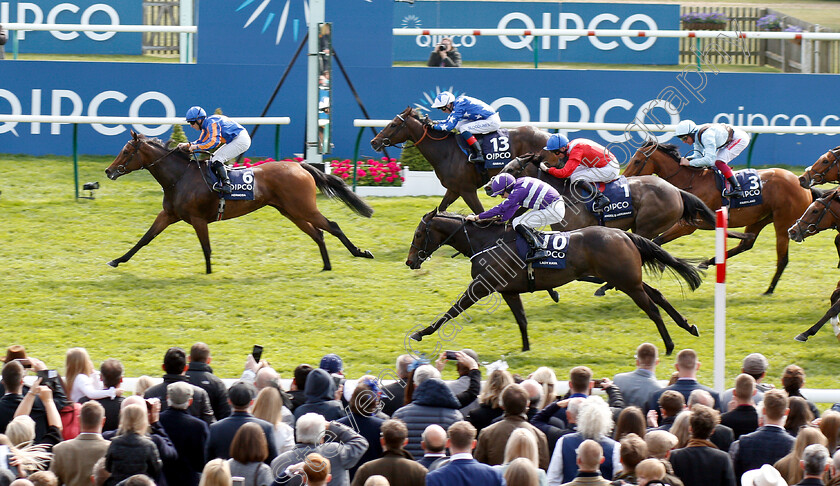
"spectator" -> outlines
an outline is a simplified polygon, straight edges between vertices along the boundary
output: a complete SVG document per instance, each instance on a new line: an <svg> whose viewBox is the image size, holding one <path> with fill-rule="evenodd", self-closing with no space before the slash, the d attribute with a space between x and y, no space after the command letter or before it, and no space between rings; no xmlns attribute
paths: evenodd
<svg viewBox="0 0 840 486"><path fill-rule="evenodd" d="M570 373L569 388L569 392L562 398L585 398L591 395L592 387L596 384L605 391L608 397L608 404L615 420L624 407L624 403L621 392L608 378L592 381L593 374L592 370L585 366L578 366L571 369ZM552 417L563 421L566 419L563 407L559 407Z"/></svg>
<svg viewBox="0 0 840 486"><path fill-rule="evenodd" d="M585 402L584 398L578 397L561 400L553 403L541 410L531 419L531 423L545 433L549 447L549 453L553 454L556 445L559 439L564 435L576 432L577 428L577 416L581 406ZM556 415L562 411L565 408L565 421L560 420Z"/></svg>
<svg viewBox="0 0 840 486"><path fill-rule="evenodd" d="M104 456L95 462L90 478L90 482L95 486L103 486L110 475L110 474L105 468L105 458Z"/></svg>
<svg viewBox="0 0 840 486"><path fill-rule="evenodd" d="M276 388L268 386L260 390L254 403L253 413L254 417L261 419L273 425L274 441L278 450L278 454L285 452L294 448L294 430L288 423L283 422L283 401L281 397L281 392Z"/></svg>
<svg viewBox="0 0 840 486"><path fill-rule="evenodd" d="M528 422L540 411L539 405L542 403L542 394L543 392L542 387L536 380L530 379L525 379L520 384L525 389L529 396L529 407L527 412ZM504 417L497 417L494 422L502 419Z"/></svg>
<svg viewBox="0 0 840 486"><path fill-rule="evenodd" d="M820 418L820 413L816 405L802 396L800 390L805 386L805 373L803 369L796 365L790 365L785 368L781 379L782 384L789 397L800 397L806 400L809 408L815 418Z"/></svg>
<svg viewBox="0 0 840 486"><path fill-rule="evenodd" d="M658 430L649 431L645 436L645 440L648 450L649 457L657 460L663 465L665 473L663 482L671 486L684 486L682 482L674 473L673 468L668 458L678 442L677 438L669 432ZM642 463L637 468L637 479L641 484L640 471L639 467ZM647 476L644 477L651 479Z"/></svg>
<svg viewBox="0 0 840 486"><path fill-rule="evenodd" d="M142 474L136 474L119 483L118 486L156 486L156 483L150 478L146 475Z"/></svg>
<svg viewBox="0 0 840 486"><path fill-rule="evenodd" d="M735 407L731 407L730 411L723 414L721 418L721 424L728 426L733 430L733 437L736 441L741 435L753 432L758 428L758 415L755 406L754 397L756 394L755 380L750 374L739 374L735 381L735 387L731 393Z"/></svg>
<svg viewBox="0 0 840 486"><path fill-rule="evenodd" d="M138 396L143 397L146 391L154 385L152 378L146 375L140 375L135 383L135 387L134 394Z"/></svg>
<svg viewBox="0 0 840 486"><path fill-rule="evenodd" d="M368 478L364 484L364 486L391 486L388 480L382 476L378 475L375 475Z"/></svg>
<svg viewBox="0 0 840 486"><path fill-rule="evenodd" d="M302 483L310 486L323 486L331 482L332 478L331 469L331 461L317 453L313 453L306 456L305 461L289 466L288 471L300 476L305 476L305 481Z"/></svg>
<svg viewBox="0 0 840 486"><path fill-rule="evenodd" d="M163 473L168 484L172 486L197 486L200 480L200 475L206 461L205 454L205 444L209 435L209 428L205 422L190 415L187 411L193 399L194 387L187 383L178 381L168 385L166 394L169 408L160 414L160 422L170 439L177 453L177 460L164 460L163 467Z"/></svg>
<svg viewBox="0 0 840 486"><path fill-rule="evenodd" d="M110 442L104 439L101 434L106 420L104 408L96 401L91 401L82 405L79 418L80 424L80 434L74 439L56 444L53 449L53 459L50 465L50 470L56 474L61 483L67 486L90 486L94 466L98 460L104 457Z"/></svg>
<svg viewBox="0 0 840 486"><path fill-rule="evenodd" d="M612 415L609 408L600 396L590 396L584 402L577 417L577 432L562 436L558 441L553 453L547 473L549 485L557 485L572 481L578 473L578 465L575 451L586 440L592 440L599 444L599 451L598 455L603 454L607 459L600 464L600 471L604 478L611 478L622 471L620 460L620 445L607 435L613 426Z"/></svg>
<svg viewBox="0 0 840 486"><path fill-rule="evenodd" d="M121 390L112 386L103 390L103 384L98 373L94 370L94 366L85 348L70 348L66 354L65 376L67 387L70 393L70 399L74 402L78 402L85 397L89 399L113 398L121 394Z"/></svg>
<svg viewBox="0 0 840 486"><path fill-rule="evenodd" d="M539 407L541 410L555 402L557 399L556 391L557 387L556 383L557 383L556 375L552 369L547 367L541 367L527 377L536 381L542 385L543 389L543 400Z"/></svg>
<svg viewBox="0 0 840 486"><path fill-rule="evenodd" d="M62 421L58 410L53 399L53 392L51 386L41 385L42 379L38 378L18 406L14 418L6 427L6 435L15 447L22 447L29 444L44 445L44 451L51 452L53 446L62 441ZM38 398L44 406L47 423L47 431L42 437L38 438L36 432L36 423L32 417L33 407Z"/></svg>
<svg viewBox="0 0 840 486"><path fill-rule="evenodd" d="M500 465L492 466L502 471L504 476L507 476L507 471L511 465L519 459L524 459L529 461L537 471L537 481L540 486L547 486L547 478L544 470L539 468L539 451L537 443L537 437L531 430L524 428L516 428L511 434L505 446L504 457L504 462Z"/></svg>
<svg viewBox="0 0 840 486"><path fill-rule="evenodd" d="M17 479L10 483L10 486L34 486L34 484L30 481L28 479L20 478L21 479Z"/></svg>
<svg viewBox="0 0 840 486"><path fill-rule="evenodd" d="M255 391L253 386L242 382L236 382L228 390L229 401L233 411L229 417L211 425L206 447L206 459L217 458L229 459L230 446L236 433L240 427L246 423L253 422L261 426L266 437L268 452L267 463L277 456L277 449L274 437L274 427L270 423L255 417L249 412L254 402Z"/></svg>
<svg viewBox="0 0 840 486"><path fill-rule="evenodd" d="M833 410L825 411L819 421L819 428L828 441L827 448L830 452L836 451L838 444L838 436L840 433L840 413Z"/></svg>
<svg viewBox="0 0 840 486"><path fill-rule="evenodd" d="M449 37L443 37L430 54L427 64L428 67L461 67L461 54L453 44Z"/></svg>
<svg viewBox="0 0 840 486"><path fill-rule="evenodd" d="M165 373L163 377L163 382L147 389L143 395L144 398L158 398L161 402L161 411L165 411L168 406L166 402L166 391L169 384L176 382L185 382L189 384L189 380L185 373L188 368L185 351L178 347L170 347L165 354L162 368ZM207 392L198 386L192 385L193 389L193 398L192 403L188 409L188 413L203 420L209 425L216 421Z"/></svg>
<svg viewBox="0 0 840 486"><path fill-rule="evenodd" d="M621 411L615 426L613 435L613 439L620 441L626 435L630 433L635 433L639 438L644 438L646 431L645 422L645 418L640 408L636 406L629 406Z"/></svg>
<svg viewBox="0 0 840 486"><path fill-rule="evenodd" d="M408 431L403 421L392 419L384 422L381 427L382 435L380 441L384 451L382 458L365 463L358 469L352 482L352 486L363 486L370 476L380 475L386 478L390 484L409 486L425 486L426 468L414 461L411 455L403 448L408 442Z"/></svg>
<svg viewBox="0 0 840 486"><path fill-rule="evenodd" d="M294 414L296 420L306 413L318 413L328 420L336 420L346 415L340 401L338 401L339 395L334 381L328 372L320 368L311 371L307 376L305 390L306 402L295 409Z"/></svg>
<svg viewBox="0 0 840 486"><path fill-rule="evenodd" d="M202 342L197 342L190 348L189 362L186 374L189 383L205 390L209 396L210 405L213 410L215 419L220 420L230 415L231 409L228 401L227 388L221 380L213 374L213 370L210 366L212 359L211 353L208 345Z"/></svg>
<svg viewBox="0 0 840 486"><path fill-rule="evenodd" d="M337 354L331 353L322 357L321 362L320 360L319 368L324 370L331 375L337 374L343 376L343 360Z"/></svg>
<svg viewBox="0 0 840 486"><path fill-rule="evenodd" d="M478 355L471 349L466 348L455 353L455 359L457 371L459 376L456 380L446 383L456 396L462 405L461 412L464 417L479 406L478 396L481 389L481 381L482 377L478 362ZM441 354L436 362L436 368L442 372L447 361L445 352Z"/></svg>
<svg viewBox="0 0 840 486"><path fill-rule="evenodd" d="M803 458L805 448L813 444L819 444L823 446L827 445L827 440L817 427L805 427L796 437L793 449L790 453L777 461L773 465L779 472L786 482L791 485L799 483L803 478L803 472L800 466L800 462Z"/></svg>
<svg viewBox="0 0 840 486"><path fill-rule="evenodd" d="M765 464L773 464L791 451L794 446L794 438L787 433L783 427L788 410L788 399L785 393L779 390L769 390L764 396L762 409L759 419L760 427L754 432L743 435L730 446L729 454L732 458L736 477L740 477L746 471L759 468Z"/></svg>
<svg viewBox="0 0 840 486"><path fill-rule="evenodd" d="M397 380L390 384L383 386L382 407L382 412L390 416L399 408L404 405L404 390L410 374L408 370L409 366L415 361L411 355L407 354L402 354L396 360L396 374Z"/></svg>
<svg viewBox="0 0 840 486"><path fill-rule="evenodd" d="M120 425L117 431L117 436L112 439L105 456L105 468L112 475L105 481L105 486L112 486L135 474L146 474L156 479L160 474L162 464L158 453L158 449L148 436L146 431L149 425L147 415L147 410L138 405L131 404L122 409L120 416Z"/></svg>
<svg viewBox="0 0 840 486"><path fill-rule="evenodd" d="M501 406L504 411L505 417L502 421L487 427L479 436L478 444L475 451L475 459L483 463L491 465L499 465L505 462L505 445L508 441L513 431L522 428L529 430L534 434L538 447L538 457L537 466L543 469L548 467L549 461L548 444L544 433L529 423L525 414L529 401L528 394L521 385L509 384L501 393Z"/></svg>
<svg viewBox="0 0 840 486"><path fill-rule="evenodd" d="M647 446L644 440L634 433L629 433L622 438L620 442L620 461L622 465L622 471L614 477L613 485L617 486L621 486L625 484L635 484L637 481L635 467L648 456Z"/></svg>
<svg viewBox="0 0 840 486"><path fill-rule="evenodd" d="M720 402L718 393L706 386L702 385L697 381L696 376L701 364L695 351L691 349L684 349L678 353L675 367L678 374L677 382L663 389L657 391L652 394L648 404L648 410L656 410L659 398L665 390L674 390L680 392L683 396L684 400L688 402L690 394L694 389L700 389L708 391L714 400L714 408L720 411Z"/></svg>
<svg viewBox="0 0 840 486"><path fill-rule="evenodd" d="M35 486L59 486L58 479L54 473L50 471L37 471L29 476L27 479Z"/></svg>
<svg viewBox="0 0 840 486"><path fill-rule="evenodd" d="M675 448L680 449L686 447L690 438L690 434L689 425L691 413L688 409L678 414L677 417L669 431L679 440Z"/></svg>
<svg viewBox="0 0 840 486"><path fill-rule="evenodd" d="M794 437L796 437L801 427L806 426L812 422L815 417L809 408L808 402L800 396L789 396L789 411L785 423L785 430Z"/></svg>
<svg viewBox="0 0 840 486"><path fill-rule="evenodd" d="M685 448L674 450L670 456L670 461L676 474L686 486L735 486L736 481L730 457L708 440L711 436L719 420L719 412L705 405L697 404L691 408L690 426L691 439Z"/></svg>
<svg viewBox="0 0 840 486"><path fill-rule="evenodd" d="M645 486L649 484L669 484L666 479L666 473L664 465L659 461L655 459L645 459L637 465L636 470L637 485L641 486Z"/></svg>
<svg viewBox="0 0 840 486"><path fill-rule="evenodd" d="M744 358L742 365L741 373L749 375L754 378L756 393L751 399L755 405L761 402L764 392L774 388L773 385L763 383L763 379L766 377L766 371L769 365L768 360L761 353L752 353ZM735 389L734 387L723 392L721 396L721 412L729 412L732 408L733 393Z"/></svg>
<svg viewBox="0 0 840 486"><path fill-rule="evenodd" d="M232 476L242 477L245 479L244 484L256 486L272 486L274 478L268 465L264 462L268 457L268 447L266 437L260 425L252 422L243 424L237 431L229 449L231 457L228 461Z"/></svg>
<svg viewBox="0 0 840 486"><path fill-rule="evenodd" d="M281 384L280 375L274 369L269 366L264 366L258 370L253 383L258 393L266 388L273 388L278 392L280 399L280 407L281 421L293 429L295 418L291 410L293 408L292 399L283 389Z"/></svg>
<svg viewBox="0 0 840 486"><path fill-rule="evenodd" d="M476 428L480 438L481 430L490 425L495 418L504 415L504 411L501 405L501 396L502 392L508 385L513 384L513 378L507 370L494 370L488 377L481 394L478 399L479 406L468 413L467 419Z"/></svg>
<svg viewBox="0 0 840 486"><path fill-rule="evenodd" d="M830 474L831 480L827 484L830 486L835 486L840 485L840 451L836 451L832 456L832 460L830 464Z"/></svg>
<svg viewBox="0 0 840 486"><path fill-rule="evenodd" d="M379 405L380 390L374 376L364 376L357 382L348 407L351 414L341 418L337 422L354 429L367 440L369 446L359 460L349 471L350 478L353 479L359 467L368 462L381 457L383 452L380 432L384 419L375 415Z"/></svg>
<svg viewBox="0 0 840 486"><path fill-rule="evenodd" d="M445 428L463 418L459 410L461 405L452 392L439 377L439 372L430 365L422 365L414 371L414 383L416 387L411 402L397 410L392 417L401 420L407 425L409 433L409 444L404 448L415 457L420 457L422 452L420 445L420 440L422 433L429 424L437 424Z"/></svg>
<svg viewBox="0 0 840 486"><path fill-rule="evenodd" d="M656 368L659 363L658 350L654 344L644 343L637 347L635 356L636 370L631 372L616 374L612 381L621 390L625 404L638 406L641 410L646 410L650 396L655 392L662 388L656 378L655 373Z"/></svg>
<svg viewBox="0 0 840 486"><path fill-rule="evenodd" d="M336 422L327 422L322 415L314 413L307 413L299 418L296 425L296 440L295 449L285 452L272 461L271 468L276 479L274 484L285 484L284 480L290 486L301 483L288 480L289 472L287 468L298 463L309 452L313 451L329 459L332 476L330 486L350 486L348 470L357 463L368 446L367 440L355 431ZM325 433L329 433L330 440L325 442Z"/></svg>
<svg viewBox="0 0 840 486"><path fill-rule="evenodd" d="M8 424L13 419L18 408L24 398L24 387L23 383L24 369L20 362L8 359L2 370L2 379L6 392L0 400L0 433L5 433ZM35 422L36 429L36 440L42 438L47 432L47 419L45 406L39 397L33 396L34 400L29 414ZM43 363L30 357L33 369L47 369Z"/></svg>
<svg viewBox="0 0 840 486"><path fill-rule="evenodd" d="M829 455L827 449L822 444L812 444L805 448L800 465L804 474L804 479L796 485L817 485L821 486L824 484L822 480L829 467Z"/></svg>
<svg viewBox="0 0 840 486"><path fill-rule="evenodd" d="M673 390L666 390L659 396L658 403L659 418L657 418L657 410L652 410L648 411L647 416L648 424L657 430L669 431L673 425L678 414L685 410L685 399L681 393Z"/></svg>
<svg viewBox="0 0 840 486"><path fill-rule="evenodd" d="M431 486L500 486L505 484L501 472L485 464L480 463L472 457L471 452L476 444L476 432L474 426L468 422L460 420L448 427L448 436L447 445L451 453L451 460L446 466L431 472L426 476L426 485Z"/></svg>
<svg viewBox="0 0 840 486"><path fill-rule="evenodd" d="M7 36L6 32L2 27L2 25L0 25L0 60L4 59L5 48L4 47L7 41Z"/></svg>
<svg viewBox="0 0 840 486"><path fill-rule="evenodd" d="M201 476L199 486L231 486L232 482L232 478L229 465L227 461L219 458L209 461L204 467Z"/></svg>
<svg viewBox="0 0 840 486"><path fill-rule="evenodd" d="M761 465L761 468L748 471L747 470L741 478L741 484L745 486L788 486L788 483L783 479L778 470L769 464Z"/></svg>
<svg viewBox="0 0 840 486"><path fill-rule="evenodd" d="M723 451L728 451L734 439L732 429L719 423L720 419L720 414L718 413L717 423L709 440L719 449ZM701 404L712 408L714 403L713 399L707 391L700 389L696 389L691 392L688 403L689 408L696 404Z"/></svg>
<svg viewBox="0 0 840 486"><path fill-rule="evenodd" d="M605 459L601 445L597 442L591 439L587 439L581 443L575 452L575 477L570 481L565 483L564 486L592 485L601 486L606 486L611 483L602 477L603 467L598 467L603 465ZM561 484L549 476L549 485Z"/></svg>
<svg viewBox="0 0 840 486"><path fill-rule="evenodd" d="M294 411L299 406L305 403L306 399L304 390L305 390L306 379L311 371L313 370L312 366L307 364L301 364L296 367L293 375L294 377L290 387L289 395L291 396L292 404L291 411Z"/></svg>
<svg viewBox="0 0 840 486"><path fill-rule="evenodd" d="M119 422L119 415L122 403L126 399L119 394L112 397L93 399L103 407L105 415L105 423L101 430L105 431L117 430ZM103 387L107 389L113 388L118 389L123 380L124 367L120 361L112 358L104 361L100 367L100 374ZM80 402L87 402L88 398L82 398Z"/></svg>
<svg viewBox="0 0 840 486"><path fill-rule="evenodd" d="M506 484L513 486L543 486L546 484L544 478L544 471L538 468L531 460L524 458L517 458L512 461L509 466L503 474ZM543 481L540 480L542 472Z"/></svg>
<svg viewBox="0 0 840 486"><path fill-rule="evenodd" d="M436 424L430 424L423 432L421 438L421 446L424 452L424 456L416 461L430 471L437 469L432 464L438 463L447 458L446 451L446 432L443 428Z"/></svg>

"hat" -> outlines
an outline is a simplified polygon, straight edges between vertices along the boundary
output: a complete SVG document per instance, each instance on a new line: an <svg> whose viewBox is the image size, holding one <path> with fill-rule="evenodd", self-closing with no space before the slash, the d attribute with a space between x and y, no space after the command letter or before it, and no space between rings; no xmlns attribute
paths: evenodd
<svg viewBox="0 0 840 486"><path fill-rule="evenodd" d="M256 390L254 386L240 381L235 383L229 388L228 393L229 399L232 405L236 407L247 407L256 395Z"/></svg>
<svg viewBox="0 0 840 486"><path fill-rule="evenodd" d="M170 383L167 387L167 399L169 406L177 408L185 407L193 397L193 387L188 383L179 381L179 382Z"/></svg>
<svg viewBox="0 0 840 486"><path fill-rule="evenodd" d="M780 473L772 465L766 464L759 469L756 469L745 472L741 478L741 486L788 486L786 481L782 478Z"/></svg>
<svg viewBox="0 0 840 486"><path fill-rule="evenodd" d="M341 373L343 370L343 363L341 358L337 355L332 353L324 356L321 360L319 367L324 370L331 374L334 373Z"/></svg>
<svg viewBox="0 0 840 486"><path fill-rule="evenodd" d="M753 353L744 358L742 367L744 372L753 375L758 375L766 371L769 363L765 356L759 353Z"/></svg>
<svg viewBox="0 0 840 486"><path fill-rule="evenodd" d="M26 359L27 357L26 352L24 346L20 345L12 345L7 348L6 356L2 359L4 363L12 361L16 359Z"/></svg>

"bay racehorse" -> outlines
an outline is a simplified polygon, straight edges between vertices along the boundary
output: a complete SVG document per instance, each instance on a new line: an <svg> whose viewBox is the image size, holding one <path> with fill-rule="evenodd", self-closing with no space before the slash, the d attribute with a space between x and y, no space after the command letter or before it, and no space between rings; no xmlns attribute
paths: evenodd
<svg viewBox="0 0 840 486"><path fill-rule="evenodd" d="M436 175L446 191L438 208L442 212L456 200L461 197L471 210L477 214L484 210L475 190L487 183L458 145L457 139L458 135L450 131L439 131L432 128L433 124L427 117L421 119L416 110L408 107L399 114L369 142L374 150L379 151L385 147L411 140L419 151L432 166ZM512 158L530 152L540 152L551 134L531 126L523 126L509 131L509 144ZM495 175L500 169L487 170L489 176ZM530 170L529 175L536 176L535 168Z"/></svg>
<svg viewBox="0 0 840 486"><path fill-rule="evenodd" d="M806 210L796 222L788 231L790 239L797 242L802 242L806 238L827 229L840 230L840 199L838 199L838 189L826 193L823 197L817 198ZM840 314L840 280L830 297L831 308L817 322L806 331L796 336L796 340L804 342L811 336L815 335L827 321L831 320L836 336L840 341L840 322L838 322L838 314Z"/></svg>
<svg viewBox="0 0 840 486"><path fill-rule="evenodd" d="M218 219L220 197L209 188L197 162L181 151L169 151L160 140L147 138L132 131L132 137L104 173L113 180L136 170L147 169L164 190L163 207L150 228L128 253L108 263L114 267L126 262L141 248L147 244L171 224L182 220L193 226L201 245L206 263L206 273L211 273L211 249L207 225ZM340 178L326 174L306 163L275 161L253 167L254 183L254 200L227 200L221 220L236 218L268 205L276 209L294 223L317 243L324 265L322 270L330 270L331 266L323 236L323 230L333 234L346 246L354 257L373 258L371 252L361 250L348 239L337 224L322 215L316 206L316 193L318 189L329 197L337 197L358 214L369 218L373 212L372 208L352 192Z"/></svg>
<svg viewBox="0 0 840 486"><path fill-rule="evenodd" d="M731 210L729 214L729 228L745 227L746 237L734 248L727 251L727 259L752 248L758 235L766 225L773 223L775 229L777 262L775 273L764 295L772 294L788 262L789 244L788 229L796 219L821 192L815 189L810 190L801 188L797 177L789 171L778 168L758 170L762 185L762 204ZM625 177L655 174L679 188L698 196L710 208L714 210L721 208L722 199L721 192L716 183L714 170L681 166L679 162L681 156L677 147L671 144L660 144L650 141L637 150L624 171ZM695 227L677 225L667 231L656 240L662 244L695 231ZM710 258L703 264L707 266L714 263L714 258Z"/></svg>
<svg viewBox="0 0 840 486"><path fill-rule="evenodd" d="M529 286L527 275L528 269L516 253L515 244L516 233L504 225L494 224L468 223L462 215L433 211L422 217L415 231L406 262L410 268L417 269L441 246L448 245L471 259L473 280L451 308L431 325L414 331L409 337L417 342L439 330L443 336L447 330L440 328L477 302L498 291L512 311L520 329L523 352L528 350L527 320L520 296L523 293L551 289L584 277L600 278L630 296L655 324L665 344L667 354L671 353L674 346L657 306L661 306L678 325L693 335L698 336L697 328L676 311L660 292L642 281L642 266L654 272L660 271L660 265L667 267L684 279L693 291L701 284L700 273L686 261L674 257L648 239L613 228L593 226L569 232L565 269L533 268L535 280L533 287Z"/></svg>
<svg viewBox="0 0 840 486"><path fill-rule="evenodd" d="M818 158L816 162L806 169L802 176L798 177L802 188L810 188L815 185L819 185L832 182L840 182L840 145L828 151Z"/></svg>

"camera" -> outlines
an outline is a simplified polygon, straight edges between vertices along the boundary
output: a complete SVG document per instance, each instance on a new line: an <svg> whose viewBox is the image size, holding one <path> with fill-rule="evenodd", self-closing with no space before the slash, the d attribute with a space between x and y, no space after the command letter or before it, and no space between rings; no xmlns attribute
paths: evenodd
<svg viewBox="0 0 840 486"><path fill-rule="evenodd" d="M58 377L58 374L56 370L36 370L36 376L41 379L41 385L48 387L55 392L55 382Z"/></svg>
<svg viewBox="0 0 840 486"><path fill-rule="evenodd" d="M446 359L449 360L457 361L457 351L446 351L445 354Z"/></svg>
<svg viewBox="0 0 840 486"><path fill-rule="evenodd" d="M337 374L331 374L334 384L337 390L340 386L342 386L346 382L346 378L344 376Z"/></svg>
<svg viewBox="0 0 840 486"><path fill-rule="evenodd" d="M444 51L446 50L446 46L444 45L439 45L437 49L439 50L437 51Z"/></svg>

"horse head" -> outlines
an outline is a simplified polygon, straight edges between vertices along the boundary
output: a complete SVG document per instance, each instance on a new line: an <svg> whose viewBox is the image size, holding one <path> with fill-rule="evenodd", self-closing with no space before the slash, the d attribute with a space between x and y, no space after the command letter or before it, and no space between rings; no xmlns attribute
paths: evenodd
<svg viewBox="0 0 840 486"><path fill-rule="evenodd" d="M840 145L822 155L812 166L808 167L803 175L799 177L800 185L804 188L808 189L813 186L829 182L835 182L840 181Z"/></svg>
<svg viewBox="0 0 840 486"><path fill-rule="evenodd" d="M538 166L543 159L541 155L533 153L526 153L515 158L509 162L500 170L499 174L506 173L512 174L515 179L523 176L523 173L530 163ZM485 192L488 196L492 196L492 190L489 184L485 186Z"/></svg>
<svg viewBox="0 0 840 486"><path fill-rule="evenodd" d="M399 114L370 141L371 146L376 152L380 151L385 147L390 146L410 140L416 141L419 136L412 133L431 124L427 116L425 120L421 120L417 113L410 107L408 107Z"/></svg>
<svg viewBox="0 0 840 486"><path fill-rule="evenodd" d="M823 196L825 197L815 199L809 206L803 214L788 230L788 235L790 239L797 242L801 242L807 237L815 234L827 229L837 229L840 221L840 217L835 206L840 203L837 199L837 191L836 189Z"/></svg>
<svg viewBox="0 0 840 486"><path fill-rule="evenodd" d="M424 215L414 233L406 263L411 269L419 269L423 262L431 257L431 255L440 245L435 242L431 225L434 218L438 213L438 208L435 209Z"/></svg>
<svg viewBox="0 0 840 486"><path fill-rule="evenodd" d="M659 161L669 159L679 163L681 157L678 149L675 145L669 144L660 144L654 140L649 140L642 145L635 153L627 165L624 174L627 177L633 176L650 175L658 172Z"/></svg>
<svg viewBox="0 0 840 486"><path fill-rule="evenodd" d="M127 142L115 159L105 171L106 175L109 179L114 180L121 176L137 170L147 169L172 153L174 151L166 152L166 148L160 140L156 139L148 139L141 134L131 131L132 139Z"/></svg>

